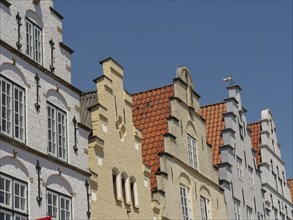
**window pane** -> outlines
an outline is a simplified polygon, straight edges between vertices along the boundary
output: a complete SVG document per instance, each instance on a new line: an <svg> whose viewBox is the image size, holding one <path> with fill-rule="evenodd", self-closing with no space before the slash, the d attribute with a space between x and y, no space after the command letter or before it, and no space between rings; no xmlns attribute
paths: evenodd
<svg viewBox="0 0 293 220"><path fill-rule="evenodd" d="M48 113L48 152L54 155L55 155L56 150L56 146L55 135L56 135L55 130L55 109L49 105L48 105L47 109Z"/></svg>
<svg viewBox="0 0 293 220"><path fill-rule="evenodd" d="M189 210L188 196L188 192L186 187L180 186L181 203L182 211L183 218L184 220L188 220L190 219L189 215L189 211L188 208Z"/></svg>
<svg viewBox="0 0 293 220"><path fill-rule="evenodd" d="M1 108L2 112L1 117L1 130L6 133L11 135L11 107L12 109L11 102L11 83L3 79L1 79L1 88L2 86L1 93Z"/></svg>
<svg viewBox="0 0 293 220"><path fill-rule="evenodd" d="M54 216L52 217L57 218L58 216L58 208L57 199L57 195L50 192L48 192L47 198L48 214L50 216Z"/></svg>
<svg viewBox="0 0 293 220"><path fill-rule="evenodd" d="M6 206L11 206L11 180L6 178L6 177L1 176L0 179L1 179L0 196L0 204L2 204Z"/></svg>
<svg viewBox="0 0 293 220"><path fill-rule="evenodd" d="M41 35L42 32L40 28L38 27L33 23L28 20L26 20L26 54L37 62L40 63L41 63L42 53L42 39Z"/></svg>

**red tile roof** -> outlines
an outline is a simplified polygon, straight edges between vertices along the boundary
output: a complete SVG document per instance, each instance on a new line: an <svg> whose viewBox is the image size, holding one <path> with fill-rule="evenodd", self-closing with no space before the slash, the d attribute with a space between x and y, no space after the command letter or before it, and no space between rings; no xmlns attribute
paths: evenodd
<svg viewBox="0 0 293 220"><path fill-rule="evenodd" d="M293 202L293 179L289 179L287 180L289 184L289 189L290 189L292 204Z"/></svg>
<svg viewBox="0 0 293 220"><path fill-rule="evenodd" d="M143 92L137 94L133 94L132 98L133 104L133 120L135 127L141 130L142 134L142 152L143 162L147 165L151 167L151 175L150 179L151 183L151 190L155 189L157 186L155 172L159 170L160 164L160 159L158 155L159 153L164 152L164 134L168 133L168 123L167 119L171 114L170 97L174 96L174 90L173 85L163 87Z"/></svg>
<svg viewBox="0 0 293 220"><path fill-rule="evenodd" d="M220 152L219 147L224 144L222 136L222 131L224 128L224 122L223 113L226 112L226 106L225 102L221 102L223 103L218 103L206 106L201 107L201 113L202 117L206 120L206 128L207 142L212 146L213 160L213 164L216 165L220 163L221 161Z"/></svg>
<svg viewBox="0 0 293 220"><path fill-rule="evenodd" d="M260 122L256 122L256 123L249 124L248 126L251 130L251 134L250 134L252 146L256 151L256 158L257 166L261 161L261 155L259 147L261 144L261 134L260 136L261 128L261 124Z"/></svg>

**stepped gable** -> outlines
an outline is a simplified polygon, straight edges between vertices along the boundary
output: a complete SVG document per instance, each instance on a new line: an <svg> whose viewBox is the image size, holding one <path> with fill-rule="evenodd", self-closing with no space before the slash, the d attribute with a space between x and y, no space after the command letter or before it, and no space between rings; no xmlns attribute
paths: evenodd
<svg viewBox="0 0 293 220"><path fill-rule="evenodd" d="M261 123L259 122L255 122L257 123L252 123L247 126L250 128L251 132L250 134L252 146L256 151L256 160L258 166L261 161L261 155L259 147L260 147L261 143L261 134L260 136L261 128Z"/></svg>
<svg viewBox="0 0 293 220"><path fill-rule="evenodd" d="M174 89L173 85L169 85L163 87L139 93L132 95L133 105L133 122L136 127L141 130L142 134L142 152L143 162L147 165L151 167L151 174L150 178L151 184L151 190L155 189L157 185L156 179L155 172L159 170L160 164L160 159L158 154L164 152L164 134L168 133L168 123L167 119L171 114L171 110L170 99L174 94Z"/></svg>
<svg viewBox="0 0 293 220"><path fill-rule="evenodd" d="M226 112L226 103L222 102L201 107L201 114L204 119L205 119L206 125L206 129L207 141L212 147L213 160L213 164L216 165L220 163L221 161L221 157L219 147L224 144L222 136L222 130L223 130L225 126L224 122L223 113Z"/></svg>
<svg viewBox="0 0 293 220"><path fill-rule="evenodd" d="M291 200L293 204L293 179L289 179L287 180L289 184L289 187L291 195Z"/></svg>
<svg viewBox="0 0 293 220"><path fill-rule="evenodd" d="M88 112L88 108L93 106L97 104L98 104L97 93L97 92L98 91L95 90L91 91L83 92L83 93L80 98L81 116L81 120L82 124L83 124L92 129L92 125L91 114L89 110Z"/></svg>

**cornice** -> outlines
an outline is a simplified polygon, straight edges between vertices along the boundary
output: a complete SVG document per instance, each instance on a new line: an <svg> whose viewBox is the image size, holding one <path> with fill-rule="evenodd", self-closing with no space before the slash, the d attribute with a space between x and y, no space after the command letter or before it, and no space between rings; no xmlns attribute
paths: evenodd
<svg viewBox="0 0 293 220"><path fill-rule="evenodd" d="M88 172L80 169L79 168L65 162L56 158L50 156L34 149L30 147L25 144L15 140L5 135L1 134L0 133L1 140L19 148L26 151L41 157L47 160L51 161L56 164L58 164L86 176L90 176L92 175Z"/></svg>
<svg viewBox="0 0 293 220"><path fill-rule="evenodd" d="M66 87L79 94L80 96L82 93L82 91L75 87L71 84L54 74L44 67L27 56L11 46L5 42L1 39L0 40L0 46L2 46L11 52L15 54L19 57L23 59L25 61L41 71L51 77L55 80L60 83Z"/></svg>

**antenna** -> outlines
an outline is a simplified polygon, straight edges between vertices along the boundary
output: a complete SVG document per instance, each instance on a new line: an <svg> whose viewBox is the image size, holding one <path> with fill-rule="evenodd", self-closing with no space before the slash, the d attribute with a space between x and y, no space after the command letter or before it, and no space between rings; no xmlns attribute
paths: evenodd
<svg viewBox="0 0 293 220"><path fill-rule="evenodd" d="M229 76L225 78L221 81L224 82L230 82L229 86L233 85L235 82L232 77L233 76Z"/></svg>

